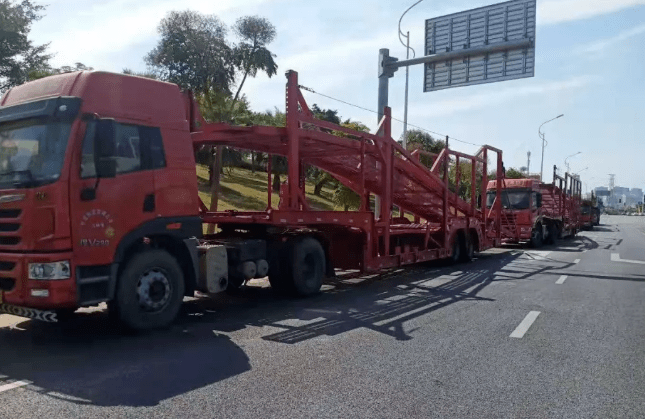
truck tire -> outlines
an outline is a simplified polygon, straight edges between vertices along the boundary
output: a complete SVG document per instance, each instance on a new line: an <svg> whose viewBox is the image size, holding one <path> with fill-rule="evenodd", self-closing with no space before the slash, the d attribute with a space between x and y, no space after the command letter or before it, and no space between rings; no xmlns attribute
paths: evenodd
<svg viewBox="0 0 645 419"><path fill-rule="evenodd" d="M543 241L542 224L537 224L533 229L531 232L531 237L530 241L531 247L536 248L542 247Z"/></svg>
<svg viewBox="0 0 645 419"><path fill-rule="evenodd" d="M547 227L548 234L547 243L553 245L557 244L558 239L560 234L558 227L554 224L549 224Z"/></svg>
<svg viewBox="0 0 645 419"><path fill-rule="evenodd" d="M458 263L461 259L461 250L462 248L461 241L458 235L455 235L452 244L452 254L449 258L449 263L454 264Z"/></svg>
<svg viewBox="0 0 645 419"><path fill-rule="evenodd" d="M460 251L460 262L467 262L471 261L474 257L474 241L472 237L468 237L467 239L461 239L462 245Z"/></svg>
<svg viewBox="0 0 645 419"><path fill-rule="evenodd" d="M174 321L182 305L185 284L182 271L174 256L163 250L149 250L134 256L128 263L118 279L115 300L111 306L120 322L130 329L137 330L145 330L166 327Z"/></svg>
<svg viewBox="0 0 645 419"><path fill-rule="evenodd" d="M288 278L289 273L286 269L288 256L291 252L291 242L286 243L278 242L274 242L268 248L269 256L268 254L269 270L268 277L272 289L279 294L287 294L291 289Z"/></svg>
<svg viewBox="0 0 645 419"><path fill-rule="evenodd" d="M324 250L319 241L311 237L297 239L292 245L289 254L288 272L289 274L287 278L294 293L299 296L310 296L318 293L321 289L326 270L326 263Z"/></svg>

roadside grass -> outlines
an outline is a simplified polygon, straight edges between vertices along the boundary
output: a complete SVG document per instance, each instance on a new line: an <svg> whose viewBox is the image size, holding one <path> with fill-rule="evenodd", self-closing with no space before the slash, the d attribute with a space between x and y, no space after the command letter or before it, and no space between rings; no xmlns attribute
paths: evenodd
<svg viewBox="0 0 645 419"><path fill-rule="evenodd" d="M241 168L225 168L220 179L220 197L218 203L218 211L236 210L241 211L264 211L267 207L267 172L258 171L254 173L250 170ZM305 188L307 201L312 209L324 211L340 211L344 209L333 202L333 189L326 187L322 188L320 196L313 195L314 184L306 181ZM208 167L203 165L197 165L196 169L199 186L199 195L206 206L210 208L211 200L210 187L208 183ZM279 193L272 193L272 208L278 208L279 200ZM404 214L411 223L415 218L409 213ZM286 179L286 175L281 175L282 182ZM204 225L204 233L208 227Z"/></svg>
<svg viewBox="0 0 645 419"><path fill-rule="evenodd" d="M266 172L257 171L253 174L251 170L240 168L225 169L220 178L220 197L218 201L218 211L236 210L241 211L262 211L266 209L268 201L267 184L267 176ZM313 196L314 184L306 182L305 186L306 198L312 209L329 211L340 210L333 202L333 189L323 188L320 196ZM201 165L196 167L199 185L199 195L206 206L210 208L211 201L210 188L208 184L208 167ZM277 209L279 202L279 193L272 193L272 207ZM286 177L282 174L281 178L283 182Z"/></svg>

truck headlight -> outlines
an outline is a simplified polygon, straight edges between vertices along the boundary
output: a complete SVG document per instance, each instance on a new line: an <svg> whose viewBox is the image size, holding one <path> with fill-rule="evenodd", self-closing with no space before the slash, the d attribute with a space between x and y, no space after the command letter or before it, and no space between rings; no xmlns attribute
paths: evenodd
<svg viewBox="0 0 645 419"><path fill-rule="evenodd" d="M70 261L61 261L63 262L43 263L30 263L28 267L29 269L29 279L38 280L53 280L70 279Z"/></svg>

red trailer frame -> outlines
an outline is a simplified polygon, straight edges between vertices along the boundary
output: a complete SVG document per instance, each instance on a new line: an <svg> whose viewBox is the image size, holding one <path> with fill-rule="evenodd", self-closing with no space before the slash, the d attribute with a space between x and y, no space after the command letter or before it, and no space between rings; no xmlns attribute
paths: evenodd
<svg viewBox="0 0 645 419"><path fill-rule="evenodd" d="M499 245L501 241L500 221L501 203L488 210L480 205L487 181L489 151L497 153L497 173L502 173L502 151L486 145L473 156L445 148L436 158L430 169L419 162L418 153L407 152L391 136L391 110L386 107L377 135L353 130L314 118L301 93L296 71L288 71L286 94L286 127L251 126L243 127L220 123L207 123L201 116L196 105L188 95L192 137L196 149L206 145L218 145L288 157L287 183L281 186L279 206L275 209L271 201L271 167L267 171L268 208L264 211L243 212L233 211L212 212L201 202L201 215L204 223L216 224L226 232L206 236L205 240L214 240L236 231L265 229L266 234L283 235L306 233L319 237L334 268L353 269L367 272L453 256L456 243L482 250ZM313 211L305 198L304 181L304 165L312 165L326 171L362 197L359 211ZM470 162L471 168L471 192L467 200L451 190L459 191L460 167L461 162ZM380 218L376 219L369 207L371 194L380 196ZM455 186L449 182L449 168L454 162L457 173ZM401 210L399 217L394 218L391 209L395 205ZM402 216L404 212L414 215L413 222ZM332 133L342 133L343 137Z"/></svg>
<svg viewBox="0 0 645 419"><path fill-rule="evenodd" d="M571 175L567 172L564 177L557 175L557 167L554 165L553 181L552 185L545 185L553 198L551 207L546 207L549 212L562 218L563 226L563 231L575 235L581 228L582 182L576 177Z"/></svg>

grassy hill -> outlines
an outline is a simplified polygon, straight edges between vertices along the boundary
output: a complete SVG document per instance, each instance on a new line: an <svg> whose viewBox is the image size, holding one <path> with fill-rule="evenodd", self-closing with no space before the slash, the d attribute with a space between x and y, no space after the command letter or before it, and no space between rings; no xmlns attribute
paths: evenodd
<svg viewBox="0 0 645 419"><path fill-rule="evenodd" d="M226 168L221 176L220 184L221 190L217 209L221 211L228 210L252 211L265 210L267 206L267 173L258 171L253 174L250 170L239 168ZM333 191L327 188L323 188L320 196L313 196L314 184L306 183L305 187L307 200L313 209L324 210L340 210L333 202ZM199 184L199 194L206 206L210 208L211 199L208 181L208 167L197 164L197 173ZM272 207L277 208L279 201L279 193L272 193ZM284 181L285 175L280 177Z"/></svg>

